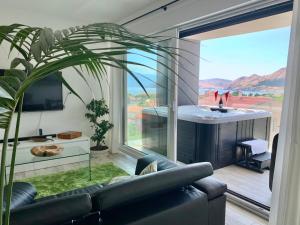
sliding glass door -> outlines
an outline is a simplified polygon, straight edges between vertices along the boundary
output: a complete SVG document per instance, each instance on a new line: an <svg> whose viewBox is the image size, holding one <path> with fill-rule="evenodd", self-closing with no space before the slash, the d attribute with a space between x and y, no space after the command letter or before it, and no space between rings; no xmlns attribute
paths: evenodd
<svg viewBox="0 0 300 225"><path fill-rule="evenodd" d="M245 200L266 210L270 210L272 193L269 187L270 166L273 138L279 131L284 93L291 20L292 16L291 7L291 2L286 3L248 13L183 30L180 34L187 44L179 46L183 49L193 53L196 57L193 71L197 76L197 80L183 76L185 83L179 84L178 113L177 159L182 162L189 163L208 161L213 165L215 171L213 176L227 184L229 193ZM188 100L181 89L186 90L185 84L190 84ZM260 143L261 151L257 151L256 143ZM184 75L184 70L179 75Z"/></svg>

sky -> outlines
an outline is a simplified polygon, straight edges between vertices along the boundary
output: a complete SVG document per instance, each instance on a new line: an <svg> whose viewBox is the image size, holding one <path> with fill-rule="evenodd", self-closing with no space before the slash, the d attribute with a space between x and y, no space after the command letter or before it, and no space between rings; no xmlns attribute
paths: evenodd
<svg viewBox="0 0 300 225"><path fill-rule="evenodd" d="M248 76L253 74L264 75L272 73L281 68L286 66L287 62L289 40L290 34L290 27L276 29L257 32L246 34L232 36L201 41L200 50L200 70L199 79L204 79L219 78L233 80L242 76Z"/></svg>
<svg viewBox="0 0 300 225"><path fill-rule="evenodd" d="M204 79L219 78L233 80L243 76L249 76L253 74L263 75L270 74L281 68L286 66L287 62L289 40L290 34L290 27L286 27L269 30L238 35L201 41L200 50L200 70L199 79ZM134 65L128 65L129 69L136 73L147 75L148 74L156 74L157 64L157 58L155 55L143 52L135 49L131 50L132 54L127 54L127 60L147 65L153 69ZM147 56L143 58L141 55ZM150 58L155 60L148 59Z"/></svg>
<svg viewBox="0 0 300 225"><path fill-rule="evenodd" d="M127 55L127 59L129 62L133 62L142 64L147 66L148 67L135 65L129 64L128 67L129 69L135 73L146 74L156 74L157 66L157 56L153 54L141 51L141 50L134 49L129 52L132 53Z"/></svg>

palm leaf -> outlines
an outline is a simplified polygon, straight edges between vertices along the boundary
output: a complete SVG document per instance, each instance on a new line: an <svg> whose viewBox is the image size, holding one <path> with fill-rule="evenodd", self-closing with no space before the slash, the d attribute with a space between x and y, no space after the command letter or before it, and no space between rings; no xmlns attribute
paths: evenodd
<svg viewBox="0 0 300 225"><path fill-rule="evenodd" d="M28 59L28 50L25 49L19 46L17 42L14 41L14 36L16 32L16 31L25 26L21 24L13 24L9 26L0 26L0 46L4 40L10 43L11 45L11 49L15 49L26 59Z"/></svg>
<svg viewBox="0 0 300 225"><path fill-rule="evenodd" d="M71 86L72 85L68 85L70 84L64 79L62 75L56 75L56 76L64 85L70 92L76 96L84 103L83 99L81 97Z"/></svg>

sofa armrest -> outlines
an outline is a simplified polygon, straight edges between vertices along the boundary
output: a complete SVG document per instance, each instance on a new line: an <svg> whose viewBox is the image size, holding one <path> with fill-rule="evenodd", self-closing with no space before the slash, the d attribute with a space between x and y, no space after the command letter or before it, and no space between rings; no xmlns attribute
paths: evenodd
<svg viewBox="0 0 300 225"><path fill-rule="evenodd" d="M208 200L211 200L216 198L224 194L227 189L227 185L223 183L212 177L207 177L194 182L193 186L205 193L207 194Z"/></svg>
<svg viewBox="0 0 300 225"><path fill-rule="evenodd" d="M88 214L92 209L91 197L87 194L80 194L82 195L67 196L67 197L42 201L28 205L12 210L11 215L11 225L55 225L62 224L69 221L76 219Z"/></svg>

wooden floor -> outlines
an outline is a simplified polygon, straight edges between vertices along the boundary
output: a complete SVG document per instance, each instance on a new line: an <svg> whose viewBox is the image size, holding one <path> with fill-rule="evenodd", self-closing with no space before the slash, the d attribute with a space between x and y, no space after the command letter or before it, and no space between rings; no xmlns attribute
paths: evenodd
<svg viewBox="0 0 300 225"><path fill-rule="evenodd" d="M267 170L262 174L234 165L232 165L214 171L214 176L228 185L228 189L238 193L265 205L270 207L271 203L271 192L269 189L269 171Z"/></svg>
<svg viewBox="0 0 300 225"><path fill-rule="evenodd" d="M268 223L267 221L261 218L250 212L249 212L238 206L229 202L227 202L226 207L226 225L267 225ZM93 163L97 164L101 163L112 162L117 166L118 166L130 174L134 174L135 167L136 163L136 159L121 153L117 154L111 154L106 151L102 151L104 152L94 152L92 153Z"/></svg>

